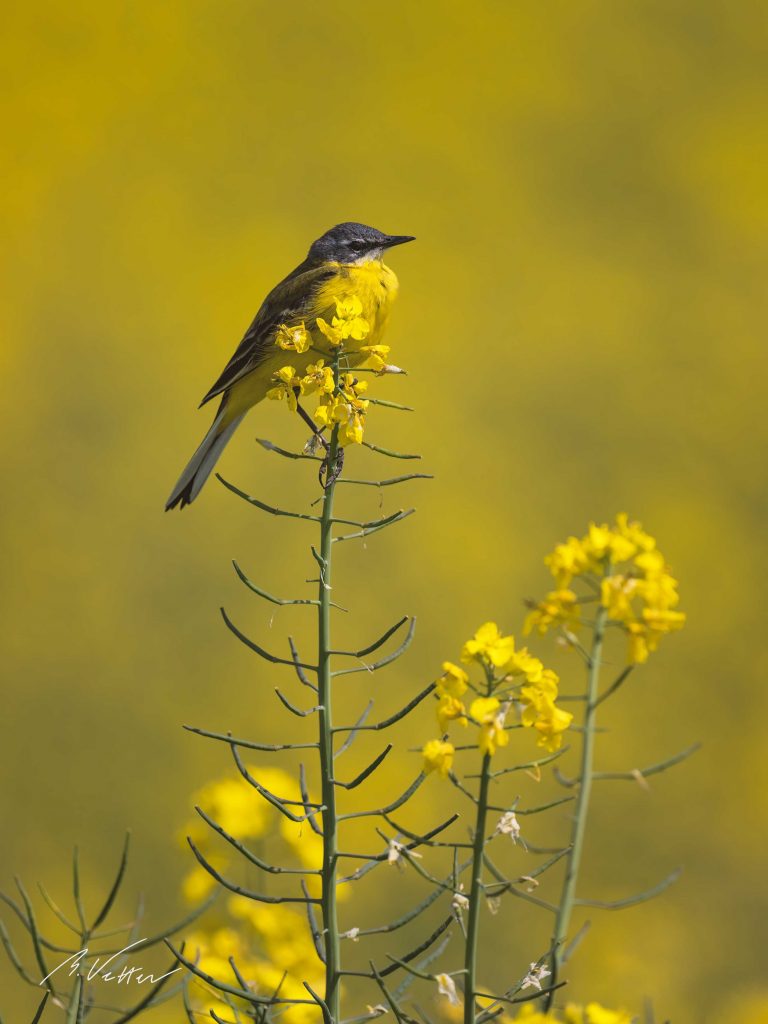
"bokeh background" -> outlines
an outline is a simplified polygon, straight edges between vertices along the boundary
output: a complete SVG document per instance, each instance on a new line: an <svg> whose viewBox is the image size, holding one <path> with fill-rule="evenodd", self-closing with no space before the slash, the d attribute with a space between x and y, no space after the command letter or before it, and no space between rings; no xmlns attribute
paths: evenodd
<svg viewBox="0 0 768 1024"><path fill-rule="evenodd" d="M71 845L79 841L94 892L107 885L126 825L137 840L129 887L145 890L155 925L180 911L179 880L190 860L176 839L193 790L229 770L224 750L182 732L182 722L278 738L295 728L271 695L276 678L224 630L216 608L223 603L251 634L279 648L287 631L310 637L309 615L259 604L233 577L231 557L275 593L294 593L312 573L308 530L252 511L214 482L183 515L162 513L166 493L209 423L195 405L223 365L268 288L302 258L309 241L338 220L357 219L419 239L391 256L402 288L388 338L410 377L383 381L380 393L418 408L411 416L377 411L368 430L373 441L419 451L435 479L383 497L385 509L415 501L420 514L345 555L338 588L355 614L339 625L345 639L362 645L403 612L419 615L417 638L406 660L372 682L351 676L350 711L372 690L385 709L423 685L479 623L491 617L518 630L525 598L547 588L542 556L557 540L623 508L653 531L679 578L689 627L668 641L605 715L604 768L649 764L700 738L702 753L645 791L617 783L598 792L583 888L588 895L618 898L684 864L682 881L657 903L597 918L572 970L572 994L639 1010L646 995L674 1022L764 1020L766 811L764 591L766 310L768 15L760 2L477 2L308 3L39 1L6 9L2 42L3 181L2 504L2 885L16 872L63 894ZM266 500L303 508L315 494L312 473L261 451L254 436L300 445L303 431L272 405L253 412L222 459L222 472ZM490 978L533 959L547 927L511 916L489 951ZM8 1020L29 1019L34 999L3 961L0 988ZM384 477L401 465L354 451L354 472ZM420 744L433 727L427 711L399 732L402 747ZM429 779L430 813L454 807L455 791ZM393 895L371 886L358 915L378 917ZM417 756L404 754L392 786L412 773ZM380 497L371 492L357 506L375 515ZM405 878L403 899L419 887Z"/></svg>

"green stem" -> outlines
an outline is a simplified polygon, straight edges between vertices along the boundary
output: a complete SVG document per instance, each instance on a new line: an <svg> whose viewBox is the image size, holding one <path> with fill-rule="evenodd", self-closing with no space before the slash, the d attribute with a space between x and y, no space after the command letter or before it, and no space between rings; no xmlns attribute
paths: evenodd
<svg viewBox="0 0 768 1024"><path fill-rule="evenodd" d="M488 809L488 793L491 774L490 770L491 756L486 753L483 757L480 779L473 846L471 890L469 900L469 912L465 953L465 973L464 1024L474 1024L475 1016L475 994L477 990L477 967L480 909L484 895L482 876L486 834L486 824Z"/></svg>
<svg viewBox="0 0 768 1024"><path fill-rule="evenodd" d="M589 659L585 700L579 780L579 787L574 814L570 851L567 856L565 873L553 939L552 970L551 984L556 984L563 962L564 946L568 933L583 849L593 777L593 768L596 713L604 637L607 620L607 609L601 605L596 614L592 646ZM547 1010L551 1005L553 995L551 991L546 1002Z"/></svg>
<svg viewBox="0 0 768 1024"><path fill-rule="evenodd" d="M333 721L332 715L331 612L333 504L335 488L333 474L338 448L338 424L332 431L327 458L329 484L325 489L320 526L320 577L318 593L318 664L319 748L322 783L323 825L322 902L326 970L325 1003L329 1011L332 1024L340 1022L340 945L337 909L338 826L334 777ZM337 360L333 370L338 378Z"/></svg>

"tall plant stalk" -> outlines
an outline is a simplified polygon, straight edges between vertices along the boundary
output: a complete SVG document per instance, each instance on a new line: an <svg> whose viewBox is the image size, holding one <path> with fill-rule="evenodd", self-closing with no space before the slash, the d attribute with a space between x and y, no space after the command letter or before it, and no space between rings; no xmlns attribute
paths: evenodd
<svg viewBox="0 0 768 1024"><path fill-rule="evenodd" d="M331 645L332 534L335 486L334 469L338 452L338 425L333 429L328 449L327 483L324 494L320 527L320 571L318 587L318 656L319 750L322 782L323 824L322 907L324 923L326 971L325 1002L332 1021L340 1020L339 1008L340 992L340 949L336 894L337 888L338 847L336 801L334 770ZM338 365L334 370L338 376Z"/></svg>
<svg viewBox="0 0 768 1024"><path fill-rule="evenodd" d="M582 739L577 798L574 813L569 852L566 856L565 871L554 931L552 959L552 983L556 983L563 964L566 951L565 943L568 935L582 857L592 788L596 716L599 682L605 633L608 616L608 609L601 604L596 611L593 639L589 655L582 727ZM547 1007L551 1004L554 993L550 993L547 999Z"/></svg>
<svg viewBox="0 0 768 1024"><path fill-rule="evenodd" d="M470 900L465 951L465 979L464 1024L475 1024L475 997L477 990L477 970L480 923L480 909L484 895L483 874L483 867L486 845L486 827L488 808L488 795L491 773L491 756L486 753L483 757L478 794L473 844Z"/></svg>

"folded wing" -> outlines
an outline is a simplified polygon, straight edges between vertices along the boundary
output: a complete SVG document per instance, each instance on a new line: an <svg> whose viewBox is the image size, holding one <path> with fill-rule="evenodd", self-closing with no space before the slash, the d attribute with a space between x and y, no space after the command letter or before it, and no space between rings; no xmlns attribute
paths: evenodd
<svg viewBox="0 0 768 1024"><path fill-rule="evenodd" d="M280 325L306 316L313 310L315 297L319 288L337 273L337 269L327 265L309 265L305 262L298 267L269 293L231 358L218 378L201 402L201 406L226 391L236 382L256 368L273 350L275 332Z"/></svg>

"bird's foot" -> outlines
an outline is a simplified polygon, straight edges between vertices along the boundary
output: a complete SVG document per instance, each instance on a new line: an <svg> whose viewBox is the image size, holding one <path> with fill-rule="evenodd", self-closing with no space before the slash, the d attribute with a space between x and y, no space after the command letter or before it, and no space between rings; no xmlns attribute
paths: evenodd
<svg viewBox="0 0 768 1024"><path fill-rule="evenodd" d="M319 480L322 487L327 490L340 476L344 465L344 448L339 446L336 451L335 458L331 464L330 453L328 450L326 456L321 465L319 472Z"/></svg>
<svg viewBox="0 0 768 1024"><path fill-rule="evenodd" d="M303 454L314 456L321 445L324 450L325 456L320 465L319 472L319 478L321 486L326 489L337 480L342 471L344 460L344 449L339 445L336 450L335 457L331 460L331 444L323 435L324 427L319 429L301 404L297 400L297 411L303 420L312 429L312 434L304 446Z"/></svg>

